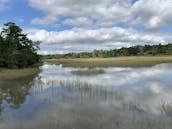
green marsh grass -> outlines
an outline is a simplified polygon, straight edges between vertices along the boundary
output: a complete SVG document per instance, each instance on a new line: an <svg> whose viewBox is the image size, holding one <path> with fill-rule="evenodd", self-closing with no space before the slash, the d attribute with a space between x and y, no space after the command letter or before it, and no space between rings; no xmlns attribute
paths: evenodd
<svg viewBox="0 0 172 129"><path fill-rule="evenodd" d="M172 56L133 56L129 57L123 57L105 58L81 58L67 59L63 58L59 59L47 59L43 61L45 62L57 64L61 64L65 67L91 67L89 68L96 67L136 67L151 66L162 63L172 63Z"/></svg>
<svg viewBox="0 0 172 129"><path fill-rule="evenodd" d="M13 80L16 79L25 77L33 75L38 73L39 71L39 69L35 67L31 68L27 68L21 69L2 69L1 67L0 72L0 82L3 81Z"/></svg>
<svg viewBox="0 0 172 129"><path fill-rule="evenodd" d="M74 70L70 72L74 75L84 76L88 76L95 75L104 74L105 73L103 69L83 69L85 70L80 69L78 70Z"/></svg>

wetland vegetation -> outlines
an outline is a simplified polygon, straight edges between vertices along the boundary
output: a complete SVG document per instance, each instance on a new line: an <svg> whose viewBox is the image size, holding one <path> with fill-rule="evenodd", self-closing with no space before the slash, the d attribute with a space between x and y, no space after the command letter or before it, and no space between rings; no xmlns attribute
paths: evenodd
<svg viewBox="0 0 172 129"><path fill-rule="evenodd" d="M172 44L168 43L170 44L163 44L165 45L160 44L156 45L140 45L128 47L124 47L117 49L105 50L95 50L91 52L87 52L71 53L64 54L48 55L44 56L44 58L49 58L47 59L56 58L97 58L95 57L104 58L113 57L130 56L149 56L168 55L172 55Z"/></svg>
<svg viewBox="0 0 172 129"><path fill-rule="evenodd" d="M172 48L171 44L165 45L155 45L137 46L115 50L106 51L104 50L96 50L91 53L71 53L63 55L43 56L42 57L44 63L34 66L32 66L40 61L40 56L36 54L38 49L37 45L26 37L27 35L23 34L21 29L13 23L7 23L0 36L0 122L0 129L81 129L167 129L172 129L172 56L168 54L172 54Z"/></svg>
<svg viewBox="0 0 172 129"><path fill-rule="evenodd" d="M57 64L61 64L65 67L140 67L151 66L162 63L168 63L172 62L172 56L132 56L128 57L123 57L105 58L79 58L67 59L63 58L57 59L44 59L45 62Z"/></svg>
<svg viewBox="0 0 172 129"><path fill-rule="evenodd" d="M10 22L3 25L5 26L3 27L1 32L0 33L0 67L7 68L22 68L31 66L39 62L39 57L37 53L37 51L39 48L38 46L40 42L35 42L27 38L27 35L23 33L23 30L18 26L14 23Z"/></svg>
<svg viewBox="0 0 172 129"><path fill-rule="evenodd" d="M172 115L172 101L171 103L172 83L171 77L172 75L172 64L170 63L157 65L149 67L109 67L93 68L89 69L85 68L69 67L64 67L50 63L45 63L39 67L39 72L29 76L15 79L7 78L6 83L0 83L0 129L28 129L30 128L35 129L39 128L46 129L69 129L67 128L84 129L112 129L116 128L121 129L165 129L171 129ZM73 71L80 73L78 74L73 74ZM7 71L7 75L11 71ZM98 72L99 70L104 72Z"/></svg>

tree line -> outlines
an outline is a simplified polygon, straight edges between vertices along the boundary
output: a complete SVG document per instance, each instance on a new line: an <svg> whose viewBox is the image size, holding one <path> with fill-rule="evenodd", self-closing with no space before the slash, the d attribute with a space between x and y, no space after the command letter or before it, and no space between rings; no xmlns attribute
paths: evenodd
<svg viewBox="0 0 172 129"><path fill-rule="evenodd" d="M157 45L146 45L142 46L140 45L129 47L124 47L119 49L105 50L95 50L91 52L87 52L73 53L61 54L51 55L47 55L43 57L45 58L90 58L101 57L105 58L110 57L127 56L136 56L151 55L155 56L156 55L171 55L172 53L172 44L167 44L165 45L159 44Z"/></svg>
<svg viewBox="0 0 172 129"><path fill-rule="evenodd" d="M39 62L40 57L39 56L37 53L38 47L40 42L35 42L27 38L27 34L24 34L22 29L14 23L10 22L5 24L4 25L1 32L0 33L0 67L11 68L21 68L30 66L38 62Z"/></svg>
<svg viewBox="0 0 172 129"><path fill-rule="evenodd" d="M21 68L30 66L40 61L40 56L36 53L39 48L39 41L34 42L27 37L27 34L24 34L22 29L14 23L10 22L5 24L0 33L0 67L11 68ZM101 57L105 58L109 57L126 56L131 56L152 55L171 55L172 53L172 44L167 44L165 45L159 44L157 45L146 45L142 46L140 45L129 47L124 47L119 49L105 50L95 50L91 52L70 53L64 54L48 55L42 57L44 58L90 58Z"/></svg>

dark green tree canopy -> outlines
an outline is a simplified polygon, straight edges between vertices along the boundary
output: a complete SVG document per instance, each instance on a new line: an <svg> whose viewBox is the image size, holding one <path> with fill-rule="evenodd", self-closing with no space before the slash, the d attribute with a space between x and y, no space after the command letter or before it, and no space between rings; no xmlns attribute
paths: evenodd
<svg viewBox="0 0 172 129"><path fill-rule="evenodd" d="M0 67L14 68L18 68L27 67L39 61L39 56L37 55L37 51L39 48L39 43L41 42L35 42L27 38L27 35L23 33L23 30L18 26L14 23L10 22L5 24L0 34Z"/></svg>

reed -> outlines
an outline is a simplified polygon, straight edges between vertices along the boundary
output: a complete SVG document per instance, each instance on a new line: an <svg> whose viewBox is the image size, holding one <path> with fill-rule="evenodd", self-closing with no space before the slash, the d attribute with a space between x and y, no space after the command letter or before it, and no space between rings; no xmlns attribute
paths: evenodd
<svg viewBox="0 0 172 129"><path fill-rule="evenodd" d="M61 64L65 67L91 67L89 68L98 67L142 67L151 66L162 63L172 63L172 56L134 56L130 57L123 57L105 58L81 58L67 59L63 58L59 59L47 59L43 61L45 62L57 64Z"/></svg>

